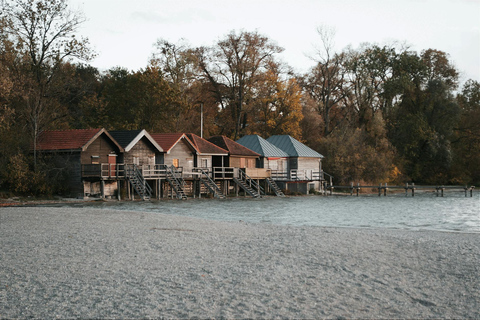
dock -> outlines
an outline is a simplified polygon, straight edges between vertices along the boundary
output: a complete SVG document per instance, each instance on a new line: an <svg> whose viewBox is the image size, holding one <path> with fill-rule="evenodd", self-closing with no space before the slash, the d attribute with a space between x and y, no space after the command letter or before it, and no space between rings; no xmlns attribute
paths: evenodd
<svg viewBox="0 0 480 320"><path fill-rule="evenodd" d="M405 189L405 196L409 196L408 195L410 191L413 198L415 195L415 190L435 190L437 197L444 197L445 190L453 190L464 191L467 198L469 193L472 198L475 186L461 185L415 185L415 183L407 183L403 186L393 185L391 186L386 183L377 185L363 185L351 183L350 185L329 185L325 187L325 191L329 189L330 195L333 195L334 190L337 189L350 190L350 195L354 195L358 196L361 189L378 189L378 196L382 195L387 196L387 191L391 189Z"/></svg>

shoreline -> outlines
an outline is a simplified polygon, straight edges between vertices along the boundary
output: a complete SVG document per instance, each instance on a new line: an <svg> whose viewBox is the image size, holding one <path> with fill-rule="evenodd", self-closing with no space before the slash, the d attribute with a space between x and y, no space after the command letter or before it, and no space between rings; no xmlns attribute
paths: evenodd
<svg viewBox="0 0 480 320"><path fill-rule="evenodd" d="M0 240L2 247L0 254L0 318L52 317L109 318L277 318L480 318L480 238L478 234L407 230L285 226L237 222L216 221L157 213L86 208L30 207L0 208Z"/></svg>

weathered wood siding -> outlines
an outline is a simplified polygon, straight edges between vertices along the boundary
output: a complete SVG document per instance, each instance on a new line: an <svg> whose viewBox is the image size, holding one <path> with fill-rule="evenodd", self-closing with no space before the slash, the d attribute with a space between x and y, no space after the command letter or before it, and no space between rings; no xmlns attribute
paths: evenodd
<svg viewBox="0 0 480 320"><path fill-rule="evenodd" d="M81 164L92 164L92 156L99 157L98 160L99 163L108 163L108 154L115 154L119 155L119 151L115 144L104 134L102 134L94 141L89 146L86 151L81 153Z"/></svg>
<svg viewBox="0 0 480 320"><path fill-rule="evenodd" d="M298 159L297 162L297 168L293 168L291 169L306 170L312 170L318 172L320 169L320 161L322 161L318 158L314 158L300 157L294 159Z"/></svg>
<svg viewBox="0 0 480 320"><path fill-rule="evenodd" d="M264 168L267 168L272 170L287 171L288 169L288 163L287 159L283 158L275 159L269 159L265 158L265 164Z"/></svg>
<svg viewBox="0 0 480 320"><path fill-rule="evenodd" d="M198 155L197 158L197 165L195 166L202 168L211 168L212 166L212 156L202 155Z"/></svg>
<svg viewBox="0 0 480 320"><path fill-rule="evenodd" d="M250 177L254 179L264 179L271 176L271 172L269 169L259 168L245 168L245 173Z"/></svg>
<svg viewBox="0 0 480 320"><path fill-rule="evenodd" d="M124 162L128 164L147 165L155 165L155 149L154 147L147 138L143 137L130 151L125 153L124 158Z"/></svg>
<svg viewBox="0 0 480 320"><path fill-rule="evenodd" d="M80 152L59 152L57 153L53 153L47 156L48 158L48 163L50 164L51 168L55 168L55 172L65 185L69 195L74 197L81 196L83 192L81 170L80 157Z"/></svg>
<svg viewBox="0 0 480 320"><path fill-rule="evenodd" d="M256 158L252 157L246 157L230 156L230 165L231 167L240 168L256 168Z"/></svg>
<svg viewBox="0 0 480 320"><path fill-rule="evenodd" d="M184 171L191 171L194 167L194 160L195 154L184 140L183 140L178 143L171 149L169 154L164 154L164 164L169 165L173 164L174 159L178 159L179 163L179 167L183 167Z"/></svg>
<svg viewBox="0 0 480 320"><path fill-rule="evenodd" d="M102 194L102 181L83 181L83 184L84 196L91 197L100 197ZM104 188L104 196L108 198L111 198L116 197L118 190L118 186L116 181L105 181L103 182Z"/></svg>

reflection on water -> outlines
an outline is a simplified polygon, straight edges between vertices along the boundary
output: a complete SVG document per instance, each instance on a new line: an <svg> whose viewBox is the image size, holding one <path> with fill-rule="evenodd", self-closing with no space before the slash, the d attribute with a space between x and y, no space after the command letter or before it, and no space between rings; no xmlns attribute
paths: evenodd
<svg viewBox="0 0 480 320"><path fill-rule="evenodd" d="M156 212L160 213L198 217L206 219L229 221L235 221L242 220L246 222L279 224L300 226L353 227L407 229L416 230L436 230L466 232L480 232L480 201L478 193L472 197L464 197L463 193L452 193L442 198L431 194L416 195L415 197L395 195L385 197L371 196L311 196L282 198L268 197L260 199L242 198L235 198L223 200L211 199L166 200L146 202L134 201L85 203L80 206L111 209Z"/></svg>

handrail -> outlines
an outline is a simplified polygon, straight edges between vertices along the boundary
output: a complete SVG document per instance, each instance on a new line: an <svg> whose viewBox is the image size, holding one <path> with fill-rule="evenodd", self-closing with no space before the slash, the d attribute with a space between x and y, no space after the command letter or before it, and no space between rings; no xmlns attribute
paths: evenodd
<svg viewBox="0 0 480 320"><path fill-rule="evenodd" d="M238 172L238 168L228 167L213 167L213 171L212 169L213 175L212 179L231 179L237 177L238 175L237 170Z"/></svg>
<svg viewBox="0 0 480 320"><path fill-rule="evenodd" d="M259 194L261 195L262 193L265 194L264 188L261 186L253 179L249 176L242 170L240 168L239 173L239 175L240 179L246 182L250 183L250 186L254 186Z"/></svg>
<svg viewBox="0 0 480 320"><path fill-rule="evenodd" d="M131 180L137 180L140 188L140 186L144 189L142 190L137 189L136 185L134 183L133 185L138 194L142 196L143 197L150 197L153 191L149 184L146 181L138 167L134 164L128 164L130 165L125 165L124 170L127 178Z"/></svg>
<svg viewBox="0 0 480 320"><path fill-rule="evenodd" d="M221 198L225 198L225 197L218 186L217 185L210 175L213 171L211 169L207 168L194 168L193 171L196 171L200 173L200 179L210 190L214 195L216 197ZM204 181L209 181L207 182Z"/></svg>

